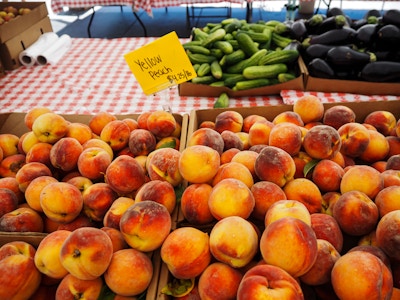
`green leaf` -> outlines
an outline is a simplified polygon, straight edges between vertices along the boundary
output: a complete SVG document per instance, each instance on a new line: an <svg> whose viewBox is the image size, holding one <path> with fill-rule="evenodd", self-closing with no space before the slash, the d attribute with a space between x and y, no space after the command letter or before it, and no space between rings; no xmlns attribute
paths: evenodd
<svg viewBox="0 0 400 300"><path fill-rule="evenodd" d="M312 171L315 166L319 161L320 160L314 159L312 160L305 165L303 170L304 176L305 178L308 174L308 173Z"/></svg>

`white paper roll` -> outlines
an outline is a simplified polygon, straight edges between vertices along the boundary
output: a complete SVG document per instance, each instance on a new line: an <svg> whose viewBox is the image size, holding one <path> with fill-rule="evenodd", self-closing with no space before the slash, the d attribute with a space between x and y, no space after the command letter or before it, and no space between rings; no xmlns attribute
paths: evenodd
<svg viewBox="0 0 400 300"><path fill-rule="evenodd" d="M19 54L19 59L22 65L27 66L29 67L34 65L36 63L37 57L37 56L41 54L59 39L57 34L53 32L48 32L44 33L39 37L37 41L30 46Z"/></svg>
<svg viewBox="0 0 400 300"><path fill-rule="evenodd" d="M40 65L44 65L48 63L53 64L57 64L57 63L65 54L70 48L72 44L71 36L64 34L57 39L50 47L43 52L37 56L37 63Z"/></svg>

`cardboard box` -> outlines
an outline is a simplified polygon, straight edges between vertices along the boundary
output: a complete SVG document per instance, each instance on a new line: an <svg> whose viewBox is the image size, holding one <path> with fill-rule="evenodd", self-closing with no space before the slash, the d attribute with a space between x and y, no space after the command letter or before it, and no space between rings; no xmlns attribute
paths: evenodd
<svg viewBox="0 0 400 300"><path fill-rule="evenodd" d="M0 134L7 133L11 133L21 137L28 130L24 123L25 113L7 113L5 114L0 114ZM46 233L28 232L21 233L7 232L0 232L0 247L5 244L12 241L24 241L29 243L36 247L37 247L43 238L47 235ZM161 268L161 258L160 258L159 249L149 253L153 263L153 278L146 292L146 300L152 300L157 298L158 286ZM187 133L189 118L187 114L182 115L178 114L174 114L175 120L181 125L180 148L181 152L186 147ZM90 121L92 115L63 115L69 122L80 122L86 124ZM130 115L117 115L118 119L128 118L129 117L135 119L140 115L138 114L134 114ZM178 209L176 209L171 216L173 225L176 225L178 214Z"/></svg>
<svg viewBox="0 0 400 300"><path fill-rule="evenodd" d="M3 10L5 7L12 6L18 9L21 8L28 8L32 10L29 14L18 16L13 20L0 26L0 43L3 43L21 33L33 25L41 20L48 15L47 7L45 2L0 2L0 10Z"/></svg>
<svg viewBox="0 0 400 300"><path fill-rule="evenodd" d="M292 111L294 105L280 105L276 106L250 107L227 108L221 109L215 109L195 110L190 113L189 120L189 124L187 136L188 141L195 130L199 129L200 124L204 121L215 121L216 116L223 111L237 111L244 117L255 114L263 116L270 120L279 114L286 111ZM325 110L336 105L344 105L350 107L356 113L356 122L362 122L369 113L380 110L386 110L392 112L398 120L400 117L400 100L394 101L359 102L343 103L324 103ZM168 300L172 298L169 296L161 293L161 288L167 285L173 278L165 263L162 262L162 265L160 273L159 288L157 298L159 300ZM183 226L193 226L205 232L209 232L213 224L201 226L201 227L190 225L186 222L181 212L178 213L178 227ZM259 222L252 220L256 224Z"/></svg>
<svg viewBox="0 0 400 300"><path fill-rule="evenodd" d="M30 46L44 33L53 31L50 19L47 16L32 25L27 29L8 40L0 45L0 56L5 69L12 70L17 68L22 65L19 60L19 54Z"/></svg>
<svg viewBox="0 0 400 300"><path fill-rule="evenodd" d="M199 84L194 84L190 82L186 82L179 85L179 96L216 97L220 96L223 92L227 93L231 97L255 96L272 95L279 95L282 90L299 90L303 91L305 89L304 82L304 63L302 63L302 59L300 57L298 64L296 72L299 76L294 79L287 82L273 85L246 90L238 91L234 91L227 87L215 87L207 85Z"/></svg>

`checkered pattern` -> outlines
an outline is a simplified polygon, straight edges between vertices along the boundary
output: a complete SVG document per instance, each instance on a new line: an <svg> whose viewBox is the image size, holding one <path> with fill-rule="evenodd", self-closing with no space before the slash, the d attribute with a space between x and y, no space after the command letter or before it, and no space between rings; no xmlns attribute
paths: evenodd
<svg viewBox="0 0 400 300"><path fill-rule="evenodd" d="M71 48L57 65L34 66L30 68L24 67L8 72L4 78L0 78L0 113L15 112L26 112L30 109L37 106L46 106L59 113L70 114L93 114L100 111L105 111L117 114L128 114L161 109L166 105L171 107L172 112L181 114L188 113L193 109L211 109L216 99L212 97L179 97L178 88L165 90L152 96L145 95L128 67L123 55L152 41L157 38L86 39L82 38L73 38ZM231 106L265 106L282 104L282 98L278 96L266 96L262 97L247 97L231 100Z"/></svg>
<svg viewBox="0 0 400 300"><path fill-rule="evenodd" d="M51 3L51 8L54 13L58 13L62 12L64 7L75 8L87 8L97 6L133 6L133 1L131 0L52 0Z"/></svg>

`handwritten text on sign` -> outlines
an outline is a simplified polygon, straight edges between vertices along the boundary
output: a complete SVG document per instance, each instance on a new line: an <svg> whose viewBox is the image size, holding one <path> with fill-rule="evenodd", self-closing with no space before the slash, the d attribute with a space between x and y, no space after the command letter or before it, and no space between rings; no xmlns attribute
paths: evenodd
<svg viewBox="0 0 400 300"><path fill-rule="evenodd" d="M175 32L172 32L138 49L126 54L124 56L132 72L141 86L144 92L148 95L153 94L168 87L182 83L196 77L196 73L189 59L186 54L184 49Z"/></svg>

